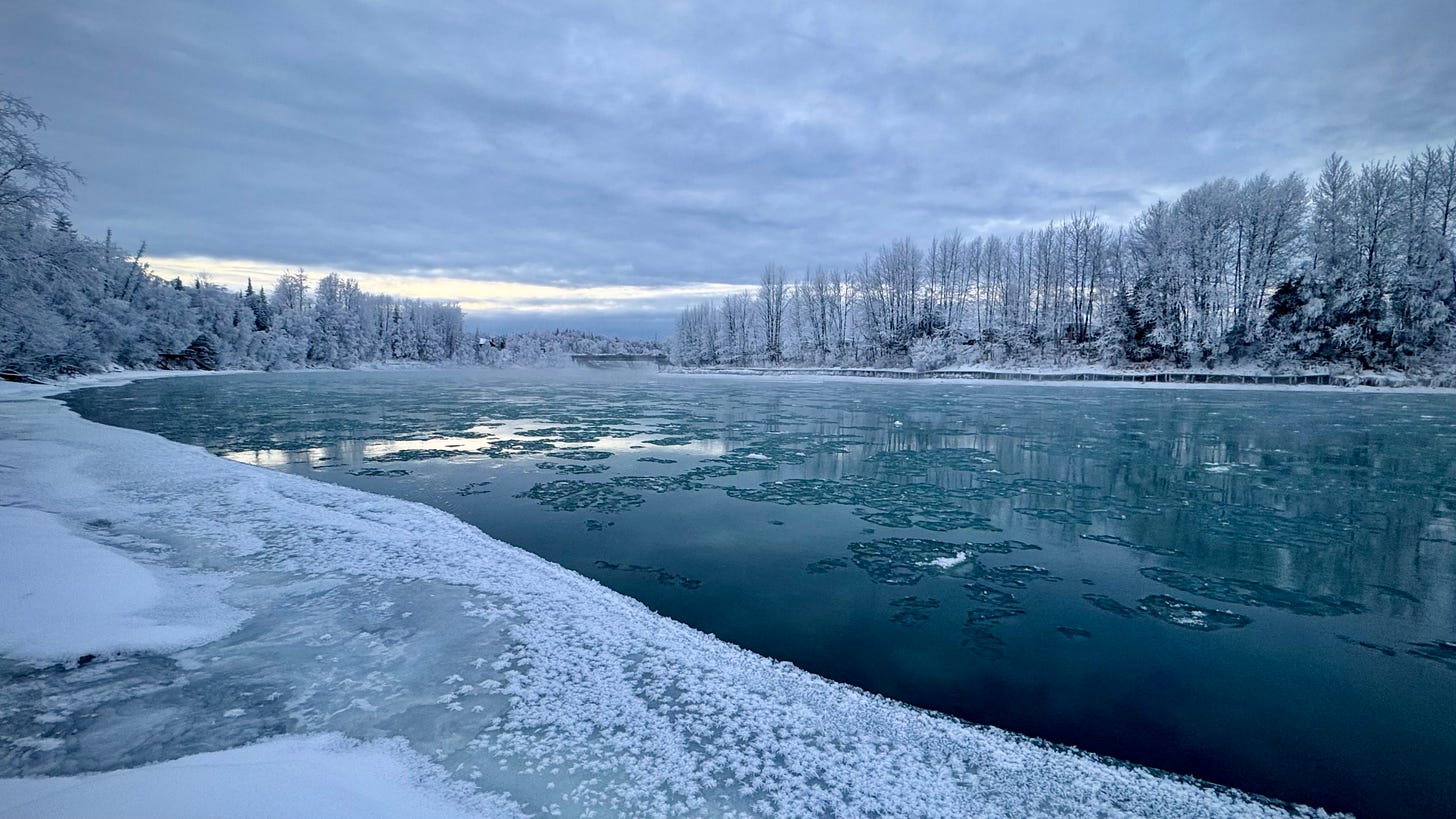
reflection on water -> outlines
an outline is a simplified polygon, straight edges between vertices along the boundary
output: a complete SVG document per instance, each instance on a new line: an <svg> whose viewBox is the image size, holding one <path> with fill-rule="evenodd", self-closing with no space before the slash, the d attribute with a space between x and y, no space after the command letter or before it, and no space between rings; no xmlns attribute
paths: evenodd
<svg viewBox="0 0 1456 819"><path fill-rule="evenodd" d="M73 393L67 400L87 417L203 445L230 458L436 505L501 538L602 581L668 615L770 656L922 706L1271 795L1375 816L1433 815L1455 804L1456 712L1449 693L1456 669L1456 419L1448 395L1211 391L913 383L817 383L662 376L620 381L443 371L287 374L142 382L119 389Z"/></svg>

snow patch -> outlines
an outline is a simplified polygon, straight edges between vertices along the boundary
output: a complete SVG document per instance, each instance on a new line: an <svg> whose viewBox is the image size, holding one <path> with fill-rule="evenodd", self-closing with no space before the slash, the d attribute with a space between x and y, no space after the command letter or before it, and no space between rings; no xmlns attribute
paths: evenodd
<svg viewBox="0 0 1456 819"><path fill-rule="evenodd" d="M952 556L933 558L929 563L930 565L940 569L949 569L959 565L967 561L971 553L962 551Z"/></svg>
<svg viewBox="0 0 1456 819"><path fill-rule="evenodd" d="M0 654L32 662L75 660L81 656L145 650L165 651L213 641L238 627L246 614L219 601L219 593L228 581L222 574L187 572L143 564L119 552L71 533L60 517L42 510L0 505L0 530L7 533L0 545L0 560L6 567L0 575Z"/></svg>
<svg viewBox="0 0 1456 819"><path fill-rule="evenodd" d="M242 748L193 755L139 768L86 775L27 779L0 779L0 815L45 818L101 815L161 819L272 817L276 819L351 819L355 817L411 817L415 819L464 819L468 817L519 817L521 811L502 798L477 796L445 780L430 764L397 739L360 744L338 735L277 738Z"/></svg>

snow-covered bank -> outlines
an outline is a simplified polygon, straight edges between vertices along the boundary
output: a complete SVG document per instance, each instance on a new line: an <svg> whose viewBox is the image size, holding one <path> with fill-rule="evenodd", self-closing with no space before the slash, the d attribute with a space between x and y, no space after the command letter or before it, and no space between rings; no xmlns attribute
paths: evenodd
<svg viewBox="0 0 1456 819"><path fill-rule="evenodd" d="M155 660L156 650L38 669L0 695L0 775L73 773L233 748L278 733L339 732L362 739L398 735L456 779L508 797L524 811L569 815L960 816L1077 815L1280 816L1285 811L1257 800L921 712L756 656L659 616L591 581L499 542L435 509L228 462L154 436L86 423L29 388L1 388L0 503L44 516L67 534L150 567L226 579L215 599L249 616L235 632ZM30 785L0 782L0 808L10 794ZM196 610L182 621L214 620Z"/></svg>
<svg viewBox="0 0 1456 819"><path fill-rule="evenodd" d="M0 508L0 531L6 532L6 571L0 574L0 621L7 625L0 633L0 654L30 661L70 661L82 656L119 651L167 651L211 641L227 634L242 621L243 612L220 602L217 591L228 582L225 574L180 572L161 566L144 564L120 552L71 533L58 514L7 505ZM92 521L92 526L105 526L104 521Z"/></svg>
<svg viewBox="0 0 1456 819"><path fill-rule="evenodd" d="M98 816L120 819L190 819L197 817L248 816L281 819L348 819L366 816L436 819L519 815L506 803L469 796L458 783L450 783L436 767L398 741L378 741L362 744L333 734L302 737L282 737L235 749L199 754L148 766L82 776L0 780L0 815L39 819Z"/></svg>
<svg viewBox="0 0 1456 819"><path fill-rule="evenodd" d="M689 375L740 376L810 379L900 380L904 381L1026 384L1156 388L1185 387L1244 389L1279 389L1398 390L1408 392L1449 392L1456 388L1449 385L1450 379L1420 379L1382 374L1336 375L1324 373L1275 374L1259 371L1166 371L1152 372L1109 369L948 369L921 371L912 369L815 367L676 367L671 372Z"/></svg>

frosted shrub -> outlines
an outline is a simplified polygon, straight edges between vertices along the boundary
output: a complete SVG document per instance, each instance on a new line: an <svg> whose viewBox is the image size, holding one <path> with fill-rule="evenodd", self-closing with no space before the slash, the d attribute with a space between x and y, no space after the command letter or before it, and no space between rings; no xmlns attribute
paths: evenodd
<svg viewBox="0 0 1456 819"><path fill-rule="evenodd" d="M918 338L910 344L910 356L911 364L916 370L925 371L943 368L956 363L960 345L945 337Z"/></svg>

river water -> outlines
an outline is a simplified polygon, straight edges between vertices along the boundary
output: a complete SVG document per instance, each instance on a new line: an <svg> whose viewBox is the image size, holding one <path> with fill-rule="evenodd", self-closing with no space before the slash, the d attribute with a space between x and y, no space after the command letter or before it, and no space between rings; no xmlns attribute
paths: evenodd
<svg viewBox="0 0 1456 819"><path fill-rule="evenodd" d="M430 370L292 373L158 380L68 394L67 403L87 418L199 444L224 457L437 506L504 540L596 579L671 617L763 654L918 706L1284 799L1373 816L1441 816L1456 802L1456 407L1448 394L863 381Z"/></svg>

